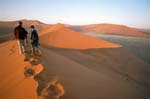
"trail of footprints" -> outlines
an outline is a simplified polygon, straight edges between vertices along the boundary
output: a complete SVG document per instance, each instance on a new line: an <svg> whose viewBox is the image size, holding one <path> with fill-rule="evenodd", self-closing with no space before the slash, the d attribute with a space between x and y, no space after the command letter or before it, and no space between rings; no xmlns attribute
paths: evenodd
<svg viewBox="0 0 150 99"><path fill-rule="evenodd" d="M10 49L9 52L9 56L10 56L15 53L15 47L17 46L13 45Z"/></svg>
<svg viewBox="0 0 150 99"><path fill-rule="evenodd" d="M44 81L48 79L44 79L44 75L43 77L39 75L41 74L39 73L43 70L43 66L38 64L42 63L41 62L41 55L32 56L28 55L26 55L26 57L29 63L29 66L26 66L24 69L24 74L25 78L34 78L38 83L37 94L38 92L38 97L42 97L45 99L60 99L60 97L64 95L65 91L64 93L64 87L61 85L56 77L52 77L49 81ZM39 99L41 98L37 98Z"/></svg>

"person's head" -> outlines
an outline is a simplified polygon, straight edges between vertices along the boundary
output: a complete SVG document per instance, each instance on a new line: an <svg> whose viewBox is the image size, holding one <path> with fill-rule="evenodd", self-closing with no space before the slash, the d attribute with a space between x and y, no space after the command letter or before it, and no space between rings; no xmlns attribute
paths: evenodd
<svg viewBox="0 0 150 99"><path fill-rule="evenodd" d="M30 27L32 32L34 29L34 25L30 25L32 26Z"/></svg>
<svg viewBox="0 0 150 99"><path fill-rule="evenodd" d="M19 25L22 26L23 22L21 21L19 21Z"/></svg>
<svg viewBox="0 0 150 99"><path fill-rule="evenodd" d="M31 25L31 29L34 29L34 25Z"/></svg>

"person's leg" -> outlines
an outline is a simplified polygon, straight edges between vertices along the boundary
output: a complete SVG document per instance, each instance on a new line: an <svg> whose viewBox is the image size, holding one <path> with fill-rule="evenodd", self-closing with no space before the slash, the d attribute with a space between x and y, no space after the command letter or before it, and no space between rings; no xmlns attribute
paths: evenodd
<svg viewBox="0 0 150 99"><path fill-rule="evenodd" d="M36 56L39 52L38 47L38 40L37 40L32 43L33 47L33 51Z"/></svg>
<svg viewBox="0 0 150 99"><path fill-rule="evenodd" d="M27 42L25 38L24 40L20 40L20 44L22 52L25 53L26 51Z"/></svg>
<svg viewBox="0 0 150 99"><path fill-rule="evenodd" d="M28 45L27 39L24 39L24 45L23 45L26 53L27 50L27 43Z"/></svg>
<svg viewBox="0 0 150 99"><path fill-rule="evenodd" d="M36 50L35 46L35 42L32 42L32 44L33 54L35 54L35 48Z"/></svg>
<svg viewBox="0 0 150 99"><path fill-rule="evenodd" d="M20 49L21 51L21 53L22 55L25 51L24 44L24 40L21 40L20 38L19 43Z"/></svg>
<svg viewBox="0 0 150 99"><path fill-rule="evenodd" d="M19 53L22 54L21 44L19 39L17 40L19 51Z"/></svg>
<svg viewBox="0 0 150 99"><path fill-rule="evenodd" d="M40 56L41 55L41 51L39 49L39 43L37 39L35 46L36 48L36 52L35 50L36 54L36 55Z"/></svg>
<svg viewBox="0 0 150 99"><path fill-rule="evenodd" d="M35 41L35 47L37 51L38 49L38 40Z"/></svg>
<svg viewBox="0 0 150 99"><path fill-rule="evenodd" d="M29 61L30 59L30 57L31 59L34 54L32 50L32 43L29 41L25 40L24 44L25 50L25 57L24 61Z"/></svg>

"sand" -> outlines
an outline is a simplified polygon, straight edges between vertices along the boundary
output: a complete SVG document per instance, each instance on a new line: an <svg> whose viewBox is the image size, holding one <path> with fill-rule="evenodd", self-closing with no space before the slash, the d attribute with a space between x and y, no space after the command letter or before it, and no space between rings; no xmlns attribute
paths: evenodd
<svg viewBox="0 0 150 99"><path fill-rule="evenodd" d="M29 78L24 75L25 69L26 68L33 68L35 72L35 75L39 73L42 69L43 68L40 64L35 67L31 66L33 65L27 62L24 62L24 55L20 55L18 50L18 46L16 41L10 41L5 43L0 44L0 69L1 67L0 76L0 99L37 99L37 96L36 89L38 85L38 84L33 78L33 76L29 77Z"/></svg>
<svg viewBox="0 0 150 99"><path fill-rule="evenodd" d="M102 98L107 99L117 99L115 98L122 99L149 99L149 84L150 82L149 77L150 73L149 68L150 70L150 65L141 60L137 57L133 55L133 54L122 48L110 48L81 50L71 49L57 48L45 46L41 46L40 48L43 53L40 57L41 61L38 65L32 64L28 62L24 62L24 56L19 54L17 49L18 49L16 44L13 40L9 42L3 43L0 46L1 59L0 64L1 62L1 72L0 76L1 80L0 85L1 89L0 94L0 99L46 99L52 96L60 97L60 99L98 99ZM31 69L31 67L34 68L33 71L36 71L36 75L32 76L28 76L24 74L26 69ZM58 99L57 97L53 99Z"/></svg>
<svg viewBox="0 0 150 99"><path fill-rule="evenodd" d="M76 26L69 27L72 29L79 31L79 32L90 33L106 34L117 35L129 36L142 37L150 37L149 35L139 29L134 28L123 25L111 24L89 24L91 25Z"/></svg>
<svg viewBox="0 0 150 99"><path fill-rule="evenodd" d="M150 84L149 76L150 72L148 69L150 68L149 65L139 59L127 51L121 48L113 49L103 49L79 50L75 50L65 49L46 47L42 47L42 51L45 52L42 59L43 63L45 69L36 77L37 81L39 82L38 93L40 96L42 90L45 86L44 85L48 83L52 80L54 79L58 81L63 85L65 92L61 99L101 99L99 98L108 99L148 99L149 97L149 82Z"/></svg>
<svg viewBox="0 0 150 99"><path fill-rule="evenodd" d="M115 48L120 47L120 45L114 44L110 42L100 39L99 39L85 35L82 34L78 32L76 32L66 27L65 27L61 24L57 24L53 26L49 29L49 32L44 35L41 36L40 40L41 44L51 46L63 48L80 49L98 48Z"/></svg>
<svg viewBox="0 0 150 99"><path fill-rule="evenodd" d="M114 43L109 42L105 40L99 39L82 34L69 29L65 27L61 24L57 24L53 26L46 26L39 29L41 33L40 36L40 42L41 44L40 49L42 53L40 56L30 57L29 61L24 61L26 55L21 55L19 54L17 42L13 40L0 44L0 99L149 99L150 97L150 65L139 58L119 45Z"/></svg>

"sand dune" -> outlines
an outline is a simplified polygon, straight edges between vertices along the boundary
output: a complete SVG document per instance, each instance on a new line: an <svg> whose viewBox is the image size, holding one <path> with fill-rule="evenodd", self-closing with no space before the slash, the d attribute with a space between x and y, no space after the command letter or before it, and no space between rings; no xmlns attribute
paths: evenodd
<svg viewBox="0 0 150 99"><path fill-rule="evenodd" d="M98 33L107 34L118 35L122 35L127 36L125 35L132 36L144 37L148 37L150 36L146 34L138 29L133 28L122 25L108 24L93 24L89 25L77 26L73 26L69 28L76 30L80 32L84 32L88 33L86 32Z"/></svg>
<svg viewBox="0 0 150 99"><path fill-rule="evenodd" d="M1 90L0 91L0 99L37 99L37 97L40 99L47 99L51 97L55 97L54 99L62 98L59 99L98 99L102 98L109 99L117 99L115 98L122 99L124 98L129 99L149 99L149 87L150 79L149 81L150 70L149 72L150 66L124 49L122 48L110 48L96 49L84 50L66 49L56 48L45 46L41 46L40 50L44 53L40 56L41 60L39 65L33 66L28 62L23 61L24 57L23 55L19 55L16 41L10 41L5 43L0 44L0 53L1 61L0 59L1 66L0 64L1 69L0 76L1 80L0 85ZM34 74L39 73L38 76ZM35 79L34 81L33 76Z"/></svg>
<svg viewBox="0 0 150 99"><path fill-rule="evenodd" d="M150 35L150 29L138 29L141 31L149 35Z"/></svg>
<svg viewBox="0 0 150 99"><path fill-rule="evenodd" d="M38 25L38 29L37 27L40 37L41 36L49 32L50 31L52 26L47 24L43 24L39 26Z"/></svg>
<svg viewBox="0 0 150 99"><path fill-rule="evenodd" d="M44 85L48 83L52 80L50 79L55 79L60 82L63 86L65 90L65 94L59 99L101 99L99 98L108 99L125 99L123 98L130 99L148 99L149 97L149 87L148 87L150 82L149 77L150 71L148 70L149 66L149 65L139 59L127 51L121 48L115 49L103 49L79 50L64 49L47 47L42 47L42 52L44 52L42 60L45 69L38 75L37 74L36 78L39 83L39 86L37 90L38 94L41 95L42 89L45 89Z"/></svg>
<svg viewBox="0 0 150 99"><path fill-rule="evenodd" d="M39 73L42 69L42 65L40 64L35 67L35 66L33 67L30 63L26 62L24 62L24 55L20 55L18 50L18 46L16 41L11 41L4 43L0 44L0 66L1 70L0 73L0 99L37 99L37 96L36 89L38 85L38 83L32 78L28 78L24 76L25 69L23 68L31 68L35 71L35 75Z"/></svg>
<svg viewBox="0 0 150 99"><path fill-rule="evenodd" d="M0 44L0 94L0 99L149 99L150 97L150 65L139 58L135 56L130 52L123 48L119 45L100 39L88 36L72 30L65 27L61 24L57 24L53 26L45 24L38 23L34 21L29 24L36 24L40 34L40 42L41 44L40 49L42 52L42 56L30 57L29 61L25 62L24 60L25 56L19 54L17 42L13 40L8 41Z"/></svg>
<svg viewBox="0 0 150 99"><path fill-rule="evenodd" d="M13 27L19 24L17 23L20 21L22 21L24 24L24 26L30 26L31 24L36 25L43 24L43 23L37 20L32 20L22 19L24 20L12 21L0 21L0 27Z"/></svg>
<svg viewBox="0 0 150 99"><path fill-rule="evenodd" d="M144 33L145 30L142 31L142 30L137 29L128 27L127 26L111 24L95 24L91 25L77 26L73 26L65 24L63 24L63 26L68 27L74 30L81 32L90 32L107 34L124 35L133 36L146 37L150 37L149 34ZM19 19L18 21L7 21L9 22L5 21L6 22L1 21L0 24L0 40L1 38L0 42L4 42L12 39L13 35L14 26L15 28L18 24ZM24 24L23 25L28 32L29 30L31 25L35 25L37 30L39 31L40 35L43 35L51 31L55 31L54 30L55 25L52 30L51 28L53 25L43 23L37 20L29 20L23 19L25 20L19 20L22 21ZM58 30L58 26L56 29Z"/></svg>
<svg viewBox="0 0 150 99"><path fill-rule="evenodd" d="M11 21L7 21L9 22L5 21L6 22L1 21L0 22L0 42L3 42L14 39L14 32L13 34L14 29L18 24L19 21L22 21L23 23L23 27L25 27L25 28L29 33L30 27L31 25L35 25L36 28L40 34L41 35L45 33L48 33L46 32L50 30L47 28L49 28L52 26L48 24L45 24L37 20L29 20L23 19L25 20Z"/></svg>
<svg viewBox="0 0 150 99"><path fill-rule="evenodd" d="M120 47L120 45L114 44L110 42L108 42L104 40L102 40L95 38L85 35L82 34L78 32L76 32L65 27L61 24L57 24L53 26L49 29L49 32L42 36L41 37L40 42L45 45L48 45L56 47L64 48L81 49L98 48L113 48Z"/></svg>

